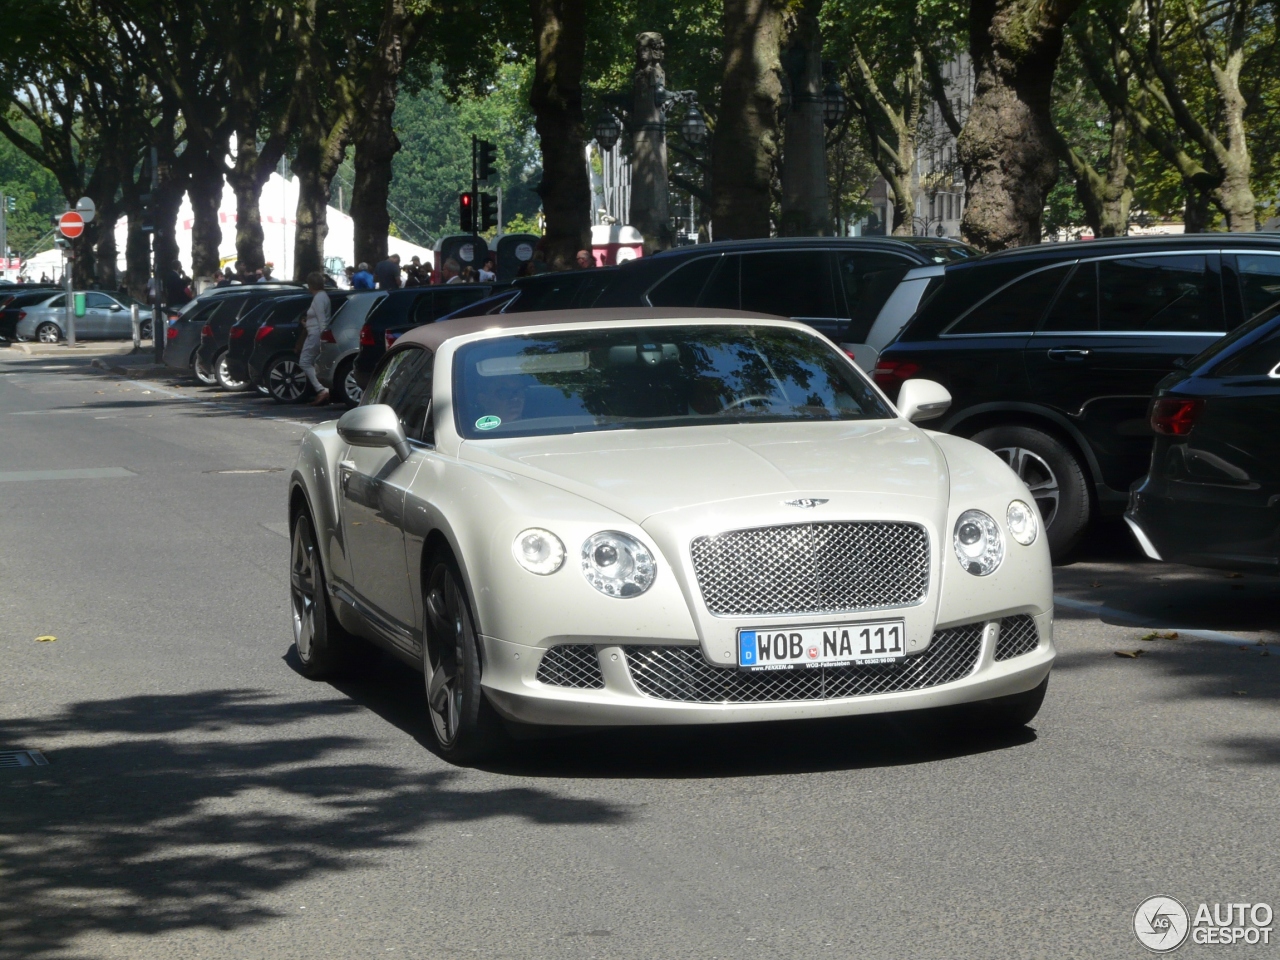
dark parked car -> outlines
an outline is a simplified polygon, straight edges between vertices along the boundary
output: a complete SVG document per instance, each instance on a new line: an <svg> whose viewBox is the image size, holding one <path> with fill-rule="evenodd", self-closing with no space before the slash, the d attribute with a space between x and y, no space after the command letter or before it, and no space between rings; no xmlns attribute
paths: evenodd
<svg viewBox="0 0 1280 960"><path fill-rule="evenodd" d="M1150 407L1150 423L1156 434L1147 475L1132 488L1126 519L1143 549L1153 559L1238 570L1280 574L1280 433L1275 426L1280 420L1280 265L1266 283L1276 302L1160 383ZM1242 279L1249 277L1247 262L1239 272Z"/></svg>
<svg viewBox="0 0 1280 960"><path fill-rule="evenodd" d="M295 322L304 313L311 299L309 295L302 293L272 298L248 310L231 325L228 335L228 346L225 356L226 373L232 380L254 385L249 372L249 359L253 351L257 332L265 325L273 325L278 318L281 323ZM267 388L258 386L265 393Z"/></svg>
<svg viewBox="0 0 1280 960"><path fill-rule="evenodd" d="M1118 514L1124 509L1130 485L1146 471L1153 439L1146 408L1156 384L1182 360L1196 356L1253 313L1280 277L1280 239L1256 234L1131 238L1029 247L946 266L917 313L880 357L874 377L892 399L904 380L919 376L940 382L952 393L953 404L937 429L969 437L993 450L1025 480L1041 510L1054 556L1061 558L1075 544L1096 513Z"/></svg>
<svg viewBox="0 0 1280 960"><path fill-rule="evenodd" d="M191 371L200 382L209 385L216 383L212 368L197 365L197 355L201 340L201 330L212 315L228 298L218 297L193 302L196 306L168 322L163 358L164 365L172 368Z"/></svg>
<svg viewBox="0 0 1280 960"><path fill-rule="evenodd" d="M366 386L373 371L385 352L385 331L391 327L415 326L431 322L464 306L487 297L494 286L490 284L464 284L458 283L404 289L392 291L372 309L360 331L360 349L354 364L354 376L361 389Z"/></svg>
<svg viewBox="0 0 1280 960"><path fill-rule="evenodd" d="M909 238L779 238L714 243L677 248L622 264L615 279L596 300L595 306L668 306L734 309L778 315L805 322L840 344L864 344L878 315L905 276L912 270L975 258L979 252L964 244L944 239ZM910 317L920 297L918 293L893 330Z"/></svg>
<svg viewBox="0 0 1280 960"><path fill-rule="evenodd" d="M290 297L282 301L269 319L260 324L254 334L253 345L247 363L249 378L254 385L263 387L279 403L296 402L310 396L311 388L299 363L299 355L306 337L305 315L313 297L308 294L300 298ZM328 289L332 311L336 312L348 296L355 291Z"/></svg>
<svg viewBox="0 0 1280 960"><path fill-rule="evenodd" d="M525 312L541 310L584 309L594 305L604 289L614 280L618 273L617 266L592 269L546 273L515 279L510 285L495 289L493 295L436 319L441 320L473 316Z"/></svg>
<svg viewBox="0 0 1280 960"><path fill-rule="evenodd" d="M232 326L254 307L286 295L295 295L294 290L282 291L277 288L262 289L258 285L229 288L238 291L234 294L218 297L218 306L200 327L196 363L205 370L210 371L221 388L225 390L240 390L249 387L247 380L232 378L227 365L227 353Z"/></svg>

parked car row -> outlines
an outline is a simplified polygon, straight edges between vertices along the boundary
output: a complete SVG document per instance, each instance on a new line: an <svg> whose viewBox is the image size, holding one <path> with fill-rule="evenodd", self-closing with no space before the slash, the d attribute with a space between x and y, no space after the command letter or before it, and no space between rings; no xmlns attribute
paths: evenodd
<svg viewBox="0 0 1280 960"><path fill-rule="evenodd" d="M1119 515L1130 505L1130 523L1143 530L1156 485L1154 455L1188 457L1203 471L1211 450L1168 437L1148 408L1158 383L1176 369L1177 379L1158 388L1173 395L1200 388L1230 391L1243 382L1205 372L1216 350L1245 350L1266 323L1253 318L1280 299L1280 236L1216 235L1149 237L1035 246L982 257L962 243L928 238L806 238L727 242L679 248L614 267L522 278L509 285L454 285L348 295L326 331L317 373L337 401L354 406L388 348L404 333L420 325L466 317L587 308L682 307L767 313L801 321L842 347L894 401L904 381L927 378L947 387L953 404L934 429L972 439L1001 457L1032 490L1055 558L1066 557L1097 516ZM256 290L231 303L192 308L187 317L202 330L191 361L197 374L226 388L256 386L282 402L304 399L309 393L296 361L306 297ZM1269 374L1249 374L1255 396L1273 384ZM1208 424L1230 414L1226 403L1216 394ZM1151 467L1152 476L1131 501L1130 491ZM192 341L169 333L183 344L175 353L175 366ZM1253 482L1265 484L1255 467L1240 467ZM245 297L266 298L249 312Z"/></svg>
<svg viewBox="0 0 1280 960"><path fill-rule="evenodd" d="M11 341L36 341L53 344L66 339L66 292L58 288L16 285L0 288L0 339ZM104 339L130 339L133 334L131 307L139 306L141 337L151 337L151 308L126 296L98 291L73 291L73 297L84 299L84 311L74 319L76 337L81 340Z"/></svg>

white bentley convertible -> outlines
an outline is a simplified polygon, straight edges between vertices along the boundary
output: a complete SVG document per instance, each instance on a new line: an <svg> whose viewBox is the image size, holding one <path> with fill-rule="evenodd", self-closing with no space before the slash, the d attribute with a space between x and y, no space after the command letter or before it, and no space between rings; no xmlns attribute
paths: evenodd
<svg viewBox="0 0 1280 960"><path fill-rule="evenodd" d="M983 723L1026 724L1041 705L1053 659L1050 555L1028 489L997 457L974 443L913 425L945 411L950 398L939 384L907 381L895 409L845 354L800 323L753 315L651 309L487 316L420 327L402 337L386 355L358 407L306 434L290 482L292 612L298 657L307 676L328 676L348 666L364 638L423 670L433 727L443 756L460 761L491 749L505 732L503 721L542 725L701 724L838 716L970 704Z"/></svg>

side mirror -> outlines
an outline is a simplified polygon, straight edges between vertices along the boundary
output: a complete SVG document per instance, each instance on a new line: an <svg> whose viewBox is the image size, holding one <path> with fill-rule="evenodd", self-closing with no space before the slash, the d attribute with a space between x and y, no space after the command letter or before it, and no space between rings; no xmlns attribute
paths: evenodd
<svg viewBox="0 0 1280 960"><path fill-rule="evenodd" d="M372 447L392 447L401 461L408 460L410 448L399 417L391 406L383 404L373 404L366 406L358 406L346 412L338 421L337 431L341 437L353 446Z"/></svg>
<svg viewBox="0 0 1280 960"><path fill-rule="evenodd" d="M124 309L121 305L117 303L113 303L109 308L110 312L120 312Z"/></svg>
<svg viewBox="0 0 1280 960"><path fill-rule="evenodd" d="M945 413L952 403L952 397L945 387L934 381L923 379L910 379L903 382L898 395L897 408L901 417L912 422L920 422L936 418Z"/></svg>

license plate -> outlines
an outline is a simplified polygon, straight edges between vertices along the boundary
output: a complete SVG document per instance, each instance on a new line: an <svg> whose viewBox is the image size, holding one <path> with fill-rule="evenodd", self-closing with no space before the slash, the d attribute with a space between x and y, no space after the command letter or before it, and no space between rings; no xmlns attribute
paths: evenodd
<svg viewBox="0 0 1280 960"><path fill-rule="evenodd" d="M790 628L742 629L738 631L738 664L741 669L754 671L792 669L835 665L893 663L905 657L905 629L903 620L882 620L851 623Z"/></svg>

